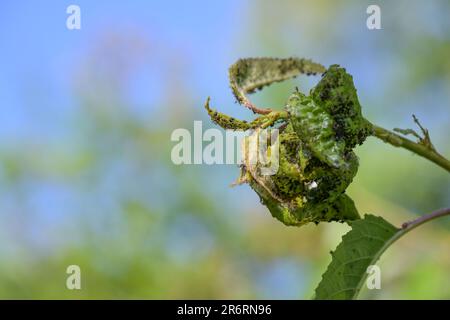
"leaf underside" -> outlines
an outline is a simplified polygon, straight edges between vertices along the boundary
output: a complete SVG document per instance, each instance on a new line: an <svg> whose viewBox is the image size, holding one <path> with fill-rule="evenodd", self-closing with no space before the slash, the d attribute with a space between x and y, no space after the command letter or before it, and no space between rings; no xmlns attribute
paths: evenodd
<svg viewBox="0 0 450 320"><path fill-rule="evenodd" d="M323 300L328 299L338 300L342 299L346 300L355 298L364 284L367 276L367 268L375 263L390 244L396 239L395 235L401 230L392 225L381 217L370 215L365 215L364 219L357 220L350 222L352 230L343 236L341 242L332 254L332 260L322 278L322 280L316 289L315 299Z"/></svg>

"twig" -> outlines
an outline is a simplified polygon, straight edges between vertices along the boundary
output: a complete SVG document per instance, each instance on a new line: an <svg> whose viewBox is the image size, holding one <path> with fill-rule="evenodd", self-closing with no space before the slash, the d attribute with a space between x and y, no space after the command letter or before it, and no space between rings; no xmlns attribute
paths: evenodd
<svg viewBox="0 0 450 320"><path fill-rule="evenodd" d="M427 146L423 144L414 142L399 135L395 133L375 125L372 125L374 130L373 135L378 138L396 147L401 147L411 151L431 161L441 167L450 172L450 161L437 152L434 148Z"/></svg>
<svg viewBox="0 0 450 320"><path fill-rule="evenodd" d="M442 208L444 209L440 209L433 212L420 217L414 220L406 222L402 224L402 229L408 229L408 232L409 231L421 225L422 224L437 218L442 217L448 215L450 215L450 208Z"/></svg>

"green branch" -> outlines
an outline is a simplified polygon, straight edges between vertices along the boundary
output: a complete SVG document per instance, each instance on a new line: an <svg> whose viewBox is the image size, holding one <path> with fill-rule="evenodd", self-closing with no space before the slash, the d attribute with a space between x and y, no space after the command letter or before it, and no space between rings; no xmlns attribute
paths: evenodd
<svg viewBox="0 0 450 320"><path fill-rule="evenodd" d="M418 142L414 142L395 133L375 125L372 126L374 130L373 135L378 138L385 142L390 144L396 147L400 147L408 150L431 161L449 172L450 172L450 161L440 154L433 148L425 144Z"/></svg>

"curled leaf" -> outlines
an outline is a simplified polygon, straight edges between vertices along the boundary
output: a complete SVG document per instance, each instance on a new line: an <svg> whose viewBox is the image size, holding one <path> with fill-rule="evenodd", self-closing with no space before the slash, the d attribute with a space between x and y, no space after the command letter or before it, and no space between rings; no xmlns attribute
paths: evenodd
<svg viewBox="0 0 450 320"><path fill-rule="evenodd" d="M287 116L287 113L285 112L274 111L259 117L250 122L244 120L240 120L219 112L210 108L209 103L210 99L209 96L205 104L205 108L212 121L217 124L224 129L237 130L245 131L258 128L266 128L273 125L280 120L284 120Z"/></svg>
<svg viewBox="0 0 450 320"><path fill-rule="evenodd" d="M279 169L274 175L260 175L259 166L244 162L242 168L241 181L247 181L260 197L262 203L267 206L272 215L285 224L298 226L311 222L318 223L324 221L338 221L343 222L358 219L359 215L352 200L344 193L357 171L358 161L354 154L349 155L348 167L335 168L315 157L309 148L302 141L293 129L291 124L288 124L285 130L279 134Z"/></svg>
<svg viewBox="0 0 450 320"><path fill-rule="evenodd" d="M259 129L273 126L280 121L284 122L280 128L279 142L278 170L270 175L260 174L263 167L245 162L241 165L241 176L238 183L247 182L260 197L262 203L267 206L273 216L288 225L300 225L311 222L332 221L348 222L360 218L352 200L345 194L345 190L352 181L358 169L358 160L352 149L357 145L361 144L372 131L372 125L363 118L352 77L341 67L334 65L327 70L321 65L305 59L292 58L286 59L262 58L250 58L237 61L230 69L230 81L232 90L238 101L257 113L263 114L250 123L232 118L209 108L208 101L205 107L212 120L225 129L242 130L255 129L256 135ZM276 112L269 109L261 109L251 104L245 95L274 82L282 81L302 73L309 74L324 73L322 78L308 96L297 90L290 96L283 111Z"/></svg>
<svg viewBox="0 0 450 320"><path fill-rule="evenodd" d="M239 103L244 105L257 113L267 113L271 110L262 110L254 106L248 99L246 95L273 83L283 81L294 77L300 74L310 75L324 72L326 69L321 65L306 59L292 58L283 59L273 58L248 58L239 60L229 68L229 73L230 85L234 95Z"/></svg>

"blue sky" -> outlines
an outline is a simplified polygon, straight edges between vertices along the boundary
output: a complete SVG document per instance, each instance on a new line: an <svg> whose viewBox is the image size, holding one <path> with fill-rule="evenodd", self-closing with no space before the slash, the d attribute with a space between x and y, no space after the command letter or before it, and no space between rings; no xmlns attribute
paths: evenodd
<svg viewBox="0 0 450 320"><path fill-rule="evenodd" d="M25 138L47 129L49 124L53 127L55 122L63 121L64 114L73 102L73 92L71 79L79 62L100 33L107 31L119 31L123 28L137 28L156 43L163 43L165 50L177 50L183 47L194 64L204 66L190 71L194 78L193 87L198 80L202 83L205 91L213 89L213 85L208 80L214 70L223 73L223 69L229 62L223 59L230 51L229 46L233 34L239 26L239 19L235 19L237 1L212 2L204 1L131 1L127 2L111 1L76 1L81 9L81 30L69 30L65 27L67 16L66 7L75 2L63 1L57 3L53 1L11 1L0 4L0 70L0 94L2 98L2 106L0 113L0 137L2 142ZM135 101L159 94L158 90L145 90L149 82L157 85L158 80L149 73L139 76L130 89ZM214 95L219 93L213 90Z"/></svg>
<svg viewBox="0 0 450 320"><path fill-rule="evenodd" d="M239 35L249 26L247 22L253 3L245 1L127 1L48 1L3 1L0 7L0 93L3 102L0 111L0 142L9 143L32 136L50 135L59 130L57 123L64 123L68 108L74 107L73 84L72 79L81 60L85 58L98 37L106 32L122 31L128 28L135 28L156 45L156 50L161 50L158 57L182 50L189 61L186 72L190 75L184 82L198 96L212 95L212 103L233 103L230 94L222 88L228 87L225 69L238 57L259 52L257 43L237 48L245 37ZM401 47L402 42L391 43L382 41L392 32L398 32L407 44L417 31L446 38L447 34L441 18L432 19L433 16L440 17L439 7L423 4L418 6L416 2L409 7L396 6L393 10L383 8L383 30L372 32L365 30L365 3L343 7L336 15L338 27L329 30L344 44L331 45L333 55L329 56L318 43L302 36L309 30L290 30L286 36L304 43L300 46L307 55L313 54L330 62L338 62L348 67L354 75L361 95L375 98L386 89L380 78L388 76L401 57L395 55L395 47ZM168 69L167 61L161 60L137 75L130 84L130 101L147 105L155 105L161 97L160 78ZM67 17L66 9L69 4L78 4L81 8L82 30L69 31L65 25ZM407 29L389 16L404 7L404 18L416 22ZM428 99L435 97L441 101L449 99L445 89L437 85L425 89L426 93L434 91ZM421 109L413 103L424 105L424 94L418 93L421 100L414 98L402 101L417 111ZM322 21L326 26L333 27L333 21ZM440 122L439 118L429 120ZM294 52L300 56L303 52ZM402 114L398 118L406 119Z"/></svg>

